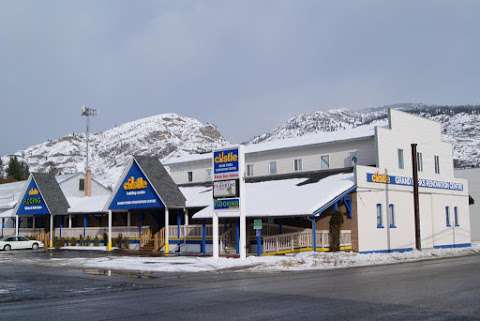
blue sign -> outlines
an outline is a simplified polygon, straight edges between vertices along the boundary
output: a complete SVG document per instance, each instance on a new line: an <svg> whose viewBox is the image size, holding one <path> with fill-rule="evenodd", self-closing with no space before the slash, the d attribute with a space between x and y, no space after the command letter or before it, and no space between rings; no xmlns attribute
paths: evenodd
<svg viewBox="0 0 480 321"><path fill-rule="evenodd" d="M228 199L224 199L214 200L214 209L217 210L238 210L239 208L239 204L240 202L238 198L232 198Z"/></svg>
<svg viewBox="0 0 480 321"><path fill-rule="evenodd" d="M388 184L397 185L409 186L413 186L413 178L409 177L397 176L388 175L376 173L367 173L367 182ZM419 187L438 189L450 190L457 191L463 191L463 184L459 183L451 182L446 182L419 178L418 183Z"/></svg>
<svg viewBox="0 0 480 321"><path fill-rule="evenodd" d="M34 216L39 215L46 215L50 214L46 204L41 194L35 181L32 176L29 184L25 194L22 199L21 203L20 203L17 211L17 215L30 215Z"/></svg>
<svg viewBox="0 0 480 321"><path fill-rule="evenodd" d="M136 162L134 161L132 165L112 201L109 207L110 210L128 210L137 209L160 208L164 208L165 206L162 202L152 186L145 176Z"/></svg>
<svg viewBox="0 0 480 321"><path fill-rule="evenodd" d="M239 152L237 147L232 149L228 149L219 151L214 151L213 159L214 165L213 163L213 168L215 179L225 179L232 178L238 176L239 170Z"/></svg>

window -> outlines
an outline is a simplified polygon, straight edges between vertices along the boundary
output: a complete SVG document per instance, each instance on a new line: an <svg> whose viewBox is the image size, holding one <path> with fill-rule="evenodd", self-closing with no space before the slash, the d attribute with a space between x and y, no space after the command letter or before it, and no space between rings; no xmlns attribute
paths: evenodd
<svg viewBox="0 0 480 321"><path fill-rule="evenodd" d="M448 205L447 207L446 205L445 210L446 226L449 227L451 226L450 215L450 209Z"/></svg>
<svg viewBox="0 0 480 321"><path fill-rule="evenodd" d="M440 174L440 167L439 156L437 155L434 156L435 168L435 172L436 174Z"/></svg>
<svg viewBox="0 0 480 321"><path fill-rule="evenodd" d="M383 228L383 223L382 210L382 206L381 204L377 204L376 206L376 210L377 228Z"/></svg>
<svg viewBox="0 0 480 321"><path fill-rule="evenodd" d="M269 162L269 173L272 174L276 174L277 172L277 165L276 161L273 161Z"/></svg>
<svg viewBox="0 0 480 321"><path fill-rule="evenodd" d="M193 182L193 172L191 171L190 170L187 174L187 178L188 182Z"/></svg>
<svg viewBox="0 0 480 321"><path fill-rule="evenodd" d="M423 156L421 152L417 152L417 168L419 172L422 172L423 170Z"/></svg>
<svg viewBox="0 0 480 321"><path fill-rule="evenodd" d="M460 226L459 221L458 208L456 205L454 208L454 212L455 226L458 226L456 227Z"/></svg>
<svg viewBox="0 0 480 321"><path fill-rule="evenodd" d="M298 171L302 171L303 169L303 164L302 159L295 159L294 162L294 170L298 172Z"/></svg>
<svg viewBox="0 0 480 321"><path fill-rule="evenodd" d="M211 168L207 168L206 170L206 174L207 178L208 181L212 179L212 170Z"/></svg>
<svg viewBox="0 0 480 321"><path fill-rule="evenodd" d="M330 168L329 161L329 155L323 155L322 157L321 155L320 164L320 168L322 169L326 169Z"/></svg>
<svg viewBox="0 0 480 321"><path fill-rule="evenodd" d="M404 161L404 153L403 149L398 149L397 153L398 155L398 165L399 169L403 169L405 168Z"/></svg>
<svg viewBox="0 0 480 321"><path fill-rule="evenodd" d="M389 204L389 227L392 228L396 228L395 215L395 213L394 204Z"/></svg>
<svg viewBox="0 0 480 321"><path fill-rule="evenodd" d="M254 175L254 169L253 164L247 164L246 168L247 172L246 175L249 176L249 177Z"/></svg>
<svg viewBox="0 0 480 321"><path fill-rule="evenodd" d="M82 177L80 180L79 178L79 191L84 191L85 189L85 181Z"/></svg>

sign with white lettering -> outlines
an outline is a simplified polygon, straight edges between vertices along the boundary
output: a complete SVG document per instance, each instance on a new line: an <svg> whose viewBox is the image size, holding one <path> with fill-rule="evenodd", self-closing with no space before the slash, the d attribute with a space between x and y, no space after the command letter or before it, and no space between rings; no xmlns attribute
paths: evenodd
<svg viewBox="0 0 480 321"><path fill-rule="evenodd" d="M239 151L237 147L229 149L214 151L213 156L213 168L214 180L219 180L230 179L239 177Z"/></svg>
<svg viewBox="0 0 480 321"><path fill-rule="evenodd" d="M134 161L111 203L109 209L114 210L146 209L149 208L164 208L164 205L136 162Z"/></svg>
<svg viewBox="0 0 480 321"><path fill-rule="evenodd" d="M215 199L222 198L235 197L239 197L239 180L225 180L223 181L214 181L213 188L213 196Z"/></svg>
<svg viewBox="0 0 480 321"><path fill-rule="evenodd" d="M387 184L409 186L413 186L413 178L409 177L397 176L388 175L376 173L367 173L366 176L367 182ZM439 181L427 179L419 178L418 183L419 187L436 189L440 189L458 191L463 191L463 184L459 183Z"/></svg>
<svg viewBox="0 0 480 321"><path fill-rule="evenodd" d="M17 215L46 215L50 214L46 204L42 196L34 179L32 178L29 184L25 194L19 206L17 211Z"/></svg>

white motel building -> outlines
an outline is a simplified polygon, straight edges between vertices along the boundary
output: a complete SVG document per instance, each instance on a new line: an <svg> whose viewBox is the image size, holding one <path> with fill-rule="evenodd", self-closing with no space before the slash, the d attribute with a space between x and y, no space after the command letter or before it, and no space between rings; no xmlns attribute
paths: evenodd
<svg viewBox="0 0 480 321"><path fill-rule="evenodd" d="M61 240L68 245L107 245L111 239L114 247L168 253L210 255L217 244L221 255L236 255L244 250L251 255L272 255L303 251L345 250L366 253L413 250L416 246L416 233L411 144L417 144L419 238L422 248L471 247L470 206L473 202L466 179L455 178L452 145L441 140L441 124L392 109L389 113L389 126L357 128L241 147L243 158L239 181L243 187L233 193L239 198L246 224L240 224L239 213L214 208L212 157L210 153L169 160L162 163L156 158L133 155L113 191L85 174L54 177L43 174L32 174L27 182L0 185L0 217L2 221L2 235L23 235Z"/></svg>

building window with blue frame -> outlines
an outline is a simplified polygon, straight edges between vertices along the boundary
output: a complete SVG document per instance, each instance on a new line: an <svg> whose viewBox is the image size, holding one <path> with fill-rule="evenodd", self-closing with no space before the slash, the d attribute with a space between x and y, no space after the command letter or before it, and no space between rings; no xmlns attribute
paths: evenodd
<svg viewBox="0 0 480 321"><path fill-rule="evenodd" d="M381 204L377 204L376 207L376 214L377 224L377 228L382 228L384 227L383 224L382 205Z"/></svg>
<svg viewBox="0 0 480 321"><path fill-rule="evenodd" d="M459 221L458 208L456 205L454 208L454 213L455 225L456 227L460 226Z"/></svg>
<svg viewBox="0 0 480 321"><path fill-rule="evenodd" d="M450 210L449 206L446 206L445 208L445 212L446 226L449 227L451 226L450 215Z"/></svg>
<svg viewBox="0 0 480 321"><path fill-rule="evenodd" d="M389 221L390 219L389 226L391 228L396 228L395 213L395 211L394 204L389 204Z"/></svg>

